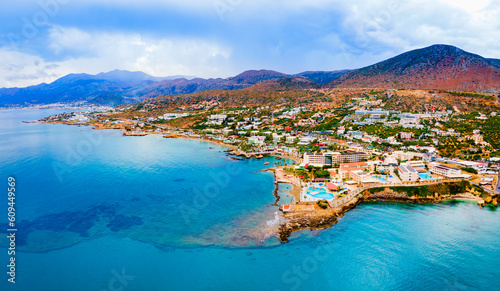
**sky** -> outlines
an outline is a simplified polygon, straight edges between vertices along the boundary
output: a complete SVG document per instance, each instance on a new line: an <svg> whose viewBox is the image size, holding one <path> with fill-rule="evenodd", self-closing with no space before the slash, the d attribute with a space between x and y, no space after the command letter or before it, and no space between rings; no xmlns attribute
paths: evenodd
<svg viewBox="0 0 500 291"><path fill-rule="evenodd" d="M410 50L437 44L448 44L490 58L500 58L500 0L352 0L348 1L332 0L182 0L85 0L20 0L16 1L0 1L0 87L21 87L50 82L71 73L95 74L115 70L141 71L154 76L164 77L176 75L194 76L206 78L229 77L251 69L269 69L291 74L307 71L329 71L364 67Z"/></svg>

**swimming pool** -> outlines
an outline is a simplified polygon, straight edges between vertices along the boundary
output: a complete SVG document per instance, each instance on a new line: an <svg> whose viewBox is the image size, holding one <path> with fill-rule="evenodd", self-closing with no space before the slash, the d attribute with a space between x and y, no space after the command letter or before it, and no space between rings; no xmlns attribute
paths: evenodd
<svg viewBox="0 0 500 291"><path fill-rule="evenodd" d="M320 192L320 193L313 195L311 195L312 197L322 199L333 199L334 197L334 195L330 193L324 192Z"/></svg>
<svg viewBox="0 0 500 291"><path fill-rule="evenodd" d="M425 180L426 179L432 179L432 175L431 177L428 173L420 173L418 174L420 178Z"/></svg>
<svg viewBox="0 0 500 291"><path fill-rule="evenodd" d="M372 178L374 178L380 180L380 181L385 183L386 181L387 183L387 179L385 177L373 175Z"/></svg>

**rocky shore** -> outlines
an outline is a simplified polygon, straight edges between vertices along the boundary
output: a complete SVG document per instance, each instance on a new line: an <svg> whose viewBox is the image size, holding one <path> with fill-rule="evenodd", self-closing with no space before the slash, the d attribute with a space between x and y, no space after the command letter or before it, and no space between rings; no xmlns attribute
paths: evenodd
<svg viewBox="0 0 500 291"><path fill-rule="evenodd" d="M486 197L478 195L484 193L479 193L472 188L463 193L443 194L436 192L432 195L428 195L424 197L416 195L410 196L406 193L388 188L385 188L379 191L372 191L367 190L346 204L339 208L333 209L330 207L323 209L312 203L306 204L292 205L291 211L283 212L283 219L278 231L277 235L282 243L289 242L288 237L295 231L306 229L324 229L333 226L345 213L354 208L361 203L380 202L389 202L422 204L429 203L441 203L456 199L463 200L476 201L480 207L488 205L490 207L498 207L499 194L488 194Z"/></svg>
<svg viewBox="0 0 500 291"><path fill-rule="evenodd" d="M283 221L280 225L279 230L277 235L282 243L285 243L289 241L288 237L295 231L306 229L324 229L332 226L338 222L338 218L344 216L346 212L356 207L360 202L359 198L355 198L338 209L333 209L329 207L326 209L320 209L316 204L304 205L310 207L304 207L296 208L292 211L288 212L283 212Z"/></svg>

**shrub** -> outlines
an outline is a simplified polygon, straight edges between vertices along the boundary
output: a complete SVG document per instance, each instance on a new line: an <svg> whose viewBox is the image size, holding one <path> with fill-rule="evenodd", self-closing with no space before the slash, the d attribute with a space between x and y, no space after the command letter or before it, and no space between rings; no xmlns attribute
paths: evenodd
<svg viewBox="0 0 500 291"><path fill-rule="evenodd" d="M326 199L322 199L324 200L319 200L316 202L318 206L322 208L322 209L326 209L328 207L328 203Z"/></svg>
<svg viewBox="0 0 500 291"><path fill-rule="evenodd" d="M477 170L473 169L475 168L467 167L462 167L462 170L469 173L478 174Z"/></svg>

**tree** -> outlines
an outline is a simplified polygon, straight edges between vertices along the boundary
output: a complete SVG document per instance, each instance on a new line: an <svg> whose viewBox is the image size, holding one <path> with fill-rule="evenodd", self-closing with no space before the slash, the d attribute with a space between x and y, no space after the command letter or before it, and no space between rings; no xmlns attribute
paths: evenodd
<svg viewBox="0 0 500 291"><path fill-rule="evenodd" d="M323 200L319 200L316 202L319 207L323 209L329 208L328 207L328 201L325 199L321 199Z"/></svg>
<svg viewBox="0 0 500 291"><path fill-rule="evenodd" d="M469 173L478 174L477 170L473 169L475 168L467 167L462 167L462 170Z"/></svg>
<svg viewBox="0 0 500 291"><path fill-rule="evenodd" d="M325 170L319 170L315 172L315 177L318 178L329 178L330 176L330 175L329 171Z"/></svg>

